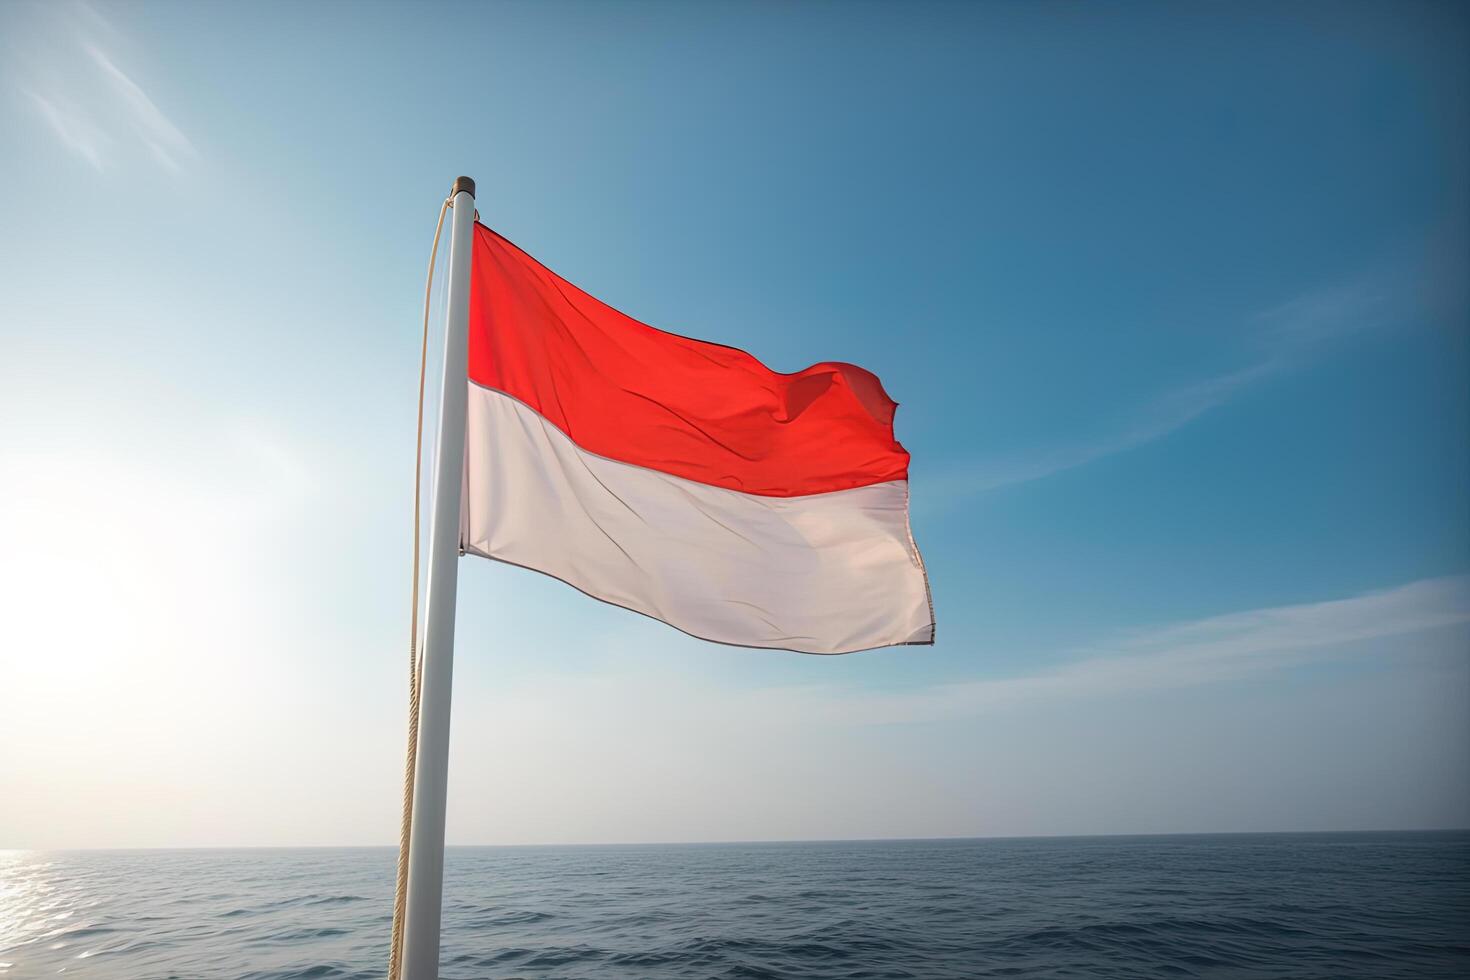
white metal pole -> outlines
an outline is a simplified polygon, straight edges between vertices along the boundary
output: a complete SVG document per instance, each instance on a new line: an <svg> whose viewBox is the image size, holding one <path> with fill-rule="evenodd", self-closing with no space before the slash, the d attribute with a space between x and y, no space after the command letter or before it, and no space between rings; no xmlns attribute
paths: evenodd
<svg viewBox="0 0 1470 980"><path fill-rule="evenodd" d="M454 183L443 376L435 466L426 587L422 685L405 911L402 979L407 980L438 980L456 592L467 395L467 351L468 313L476 186L470 178L461 176Z"/></svg>

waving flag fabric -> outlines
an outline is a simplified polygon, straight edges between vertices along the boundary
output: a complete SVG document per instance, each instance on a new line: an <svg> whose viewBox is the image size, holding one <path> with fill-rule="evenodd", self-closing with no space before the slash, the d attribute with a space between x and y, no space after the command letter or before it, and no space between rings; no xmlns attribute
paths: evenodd
<svg viewBox="0 0 1470 980"><path fill-rule="evenodd" d="M894 404L873 374L849 364L828 361L793 374L776 374L744 351L666 333L624 315L568 283L489 228L476 225L472 265L468 369L469 391L461 539L464 551L545 572L597 598L648 615L697 637L730 644L838 654L887 645L933 643L934 628L927 579L908 521L908 454L893 437Z"/></svg>

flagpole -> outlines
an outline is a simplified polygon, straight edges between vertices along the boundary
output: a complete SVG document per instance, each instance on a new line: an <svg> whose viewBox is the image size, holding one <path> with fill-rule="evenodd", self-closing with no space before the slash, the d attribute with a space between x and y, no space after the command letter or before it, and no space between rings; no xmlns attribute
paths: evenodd
<svg viewBox="0 0 1470 980"><path fill-rule="evenodd" d="M475 204L475 181L461 175L453 185L443 380L438 426L427 570L420 712L405 909L402 980L438 980L454 633L467 393L467 351L468 313Z"/></svg>

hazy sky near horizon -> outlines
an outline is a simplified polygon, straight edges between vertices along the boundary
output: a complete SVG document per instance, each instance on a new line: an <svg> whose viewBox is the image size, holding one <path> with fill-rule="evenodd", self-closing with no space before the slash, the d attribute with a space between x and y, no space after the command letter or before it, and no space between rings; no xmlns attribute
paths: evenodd
<svg viewBox="0 0 1470 980"><path fill-rule="evenodd" d="M913 454L914 529L933 581L938 645L826 658L707 645L534 574L471 558L462 562L449 823L451 844L1437 827L1470 825L1470 369L1467 14L1455 4L361 4L9 3L0 16L0 847L388 844L396 841L405 719L409 516L420 301L434 215L455 174L477 178L482 219L592 294L656 326L747 349L779 371L837 358L875 369L899 403L898 435Z"/></svg>

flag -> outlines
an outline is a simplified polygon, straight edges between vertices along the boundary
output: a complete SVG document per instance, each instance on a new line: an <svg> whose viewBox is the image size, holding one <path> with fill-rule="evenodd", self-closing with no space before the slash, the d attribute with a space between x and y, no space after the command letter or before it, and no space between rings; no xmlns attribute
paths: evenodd
<svg viewBox="0 0 1470 980"><path fill-rule="evenodd" d="M489 227L474 226L469 312L466 447L461 519L462 550L549 574L598 599L648 615L698 638L729 644L831 654L891 645L933 643L934 627L927 577L909 525L908 454L893 436L894 403L875 375L851 364L826 361L790 375L774 372L741 350L660 331L624 315L556 275Z"/></svg>

